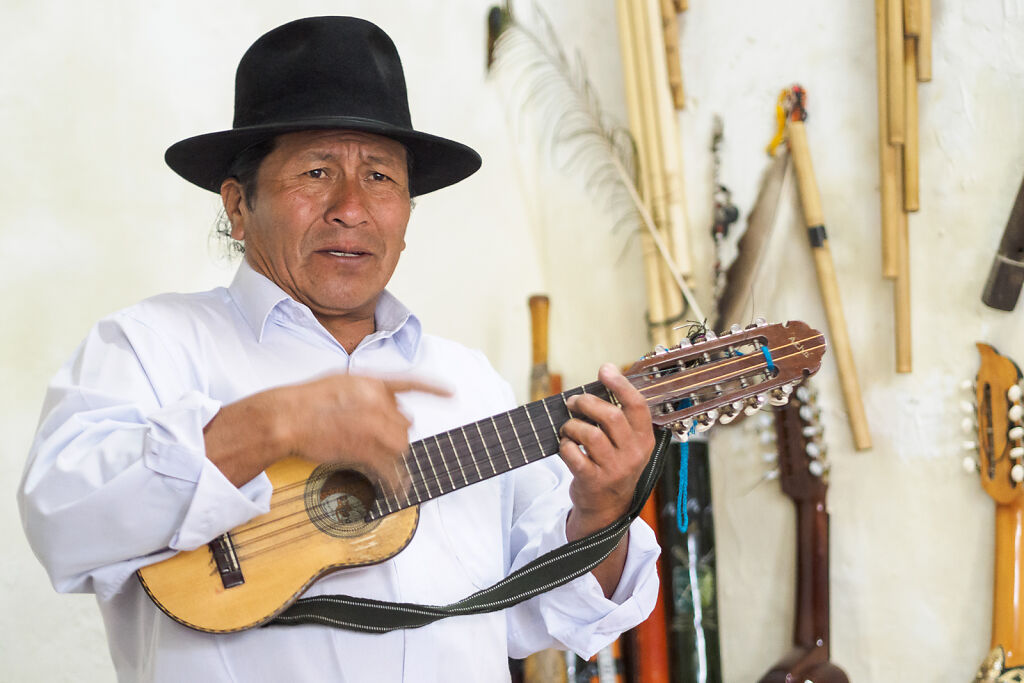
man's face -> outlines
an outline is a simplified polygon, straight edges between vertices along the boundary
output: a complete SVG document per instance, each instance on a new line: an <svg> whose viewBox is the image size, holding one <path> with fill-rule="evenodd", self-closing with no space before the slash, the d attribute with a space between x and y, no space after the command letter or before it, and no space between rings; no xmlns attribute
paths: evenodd
<svg viewBox="0 0 1024 683"><path fill-rule="evenodd" d="M331 130L290 133L277 138L275 149L264 159L258 170L255 197L251 210L241 198L240 187L233 179L226 180L221 192L232 227L232 236L245 242L245 258L253 268L273 281L292 297L308 306L326 327L335 321L372 319L377 299L389 280L405 247L404 234L410 214L409 182L405 147L390 138L355 131Z"/></svg>

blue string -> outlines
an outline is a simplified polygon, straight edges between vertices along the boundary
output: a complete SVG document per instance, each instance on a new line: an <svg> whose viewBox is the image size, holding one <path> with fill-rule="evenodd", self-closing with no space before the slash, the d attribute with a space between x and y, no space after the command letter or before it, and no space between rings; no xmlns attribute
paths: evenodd
<svg viewBox="0 0 1024 683"><path fill-rule="evenodd" d="M688 477L688 441L680 444L680 458L679 481L677 500L677 526L680 532L686 534L689 522L687 501Z"/></svg>
<svg viewBox="0 0 1024 683"><path fill-rule="evenodd" d="M688 488L688 441L683 441L680 445L680 465L678 477L678 488L676 506L676 517L677 527L681 533L686 533L689 523L687 502L688 498L687 492ZM692 406L692 401L689 399L682 399L681 404L684 408ZM695 426L690 428L690 434L695 433Z"/></svg>
<svg viewBox="0 0 1024 683"><path fill-rule="evenodd" d="M767 346L763 345L760 349L766 359L767 367L768 371L774 371L775 367L771 354Z"/></svg>

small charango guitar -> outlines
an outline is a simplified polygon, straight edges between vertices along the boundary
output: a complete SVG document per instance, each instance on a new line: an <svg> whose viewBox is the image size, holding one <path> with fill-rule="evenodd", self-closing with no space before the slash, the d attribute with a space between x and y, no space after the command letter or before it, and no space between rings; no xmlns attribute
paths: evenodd
<svg viewBox="0 0 1024 683"><path fill-rule="evenodd" d="M565 401L570 394L589 393L613 400L599 381L412 443L403 460L411 482L405 491L383 494L367 477L340 464L320 465L297 458L284 459L265 470L274 488L269 511L217 538L206 547L180 553L138 571L141 584L160 609L183 625L206 632L231 632L263 625L289 606L319 577L342 569L379 563L399 553L411 540L418 523L418 504L559 452L559 428L570 416ZM728 332L650 354L629 368L625 375L647 400L653 424L686 438L691 429L706 431L719 419L729 421L742 411L755 411L766 402L785 404L794 386L819 369L826 344L823 334L801 322L770 325L761 320L745 328L735 325Z"/></svg>
<svg viewBox="0 0 1024 683"><path fill-rule="evenodd" d="M1024 554L1024 415L1022 404L1021 371L1013 361L999 353L988 344L977 343L982 362L974 386L978 459L976 465L984 490L995 502L996 515L995 564L991 650L975 678L975 683L1024 683Z"/></svg>
<svg viewBox="0 0 1024 683"><path fill-rule="evenodd" d="M778 478L783 492L793 500L796 508L797 535L795 624L792 649L768 670L758 683L849 683L846 673L830 661L829 594L829 533L826 503L828 466L819 409L813 389L806 380L796 391L793 399L787 405L774 408L774 424L777 450Z"/></svg>

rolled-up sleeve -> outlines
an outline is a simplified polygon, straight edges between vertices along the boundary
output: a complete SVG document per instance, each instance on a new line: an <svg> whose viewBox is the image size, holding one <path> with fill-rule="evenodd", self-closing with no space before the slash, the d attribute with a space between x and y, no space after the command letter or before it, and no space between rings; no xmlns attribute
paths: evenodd
<svg viewBox="0 0 1024 683"><path fill-rule="evenodd" d="M202 431L221 405L190 383L190 374L152 331L121 316L100 322L52 381L44 403L40 424L18 494L21 518L31 546L49 574L55 588L63 592L95 592L103 599L115 594L135 570L179 550L191 549L268 509L271 487L264 474L238 489L206 457Z"/></svg>

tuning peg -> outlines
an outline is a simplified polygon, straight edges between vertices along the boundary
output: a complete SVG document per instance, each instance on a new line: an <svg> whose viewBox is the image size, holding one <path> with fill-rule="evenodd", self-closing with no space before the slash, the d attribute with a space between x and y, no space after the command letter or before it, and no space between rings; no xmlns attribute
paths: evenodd
<svg viewBox="0 0 1024 683"><path fill-rule="evenodd" d="M710 429L714 424L718 416L718 410L713 409L704 414L697 416L695 423L697 432L704 432Z"/></svg>
<svg viewBox="0 0 1024 683"><path fill-rule="evenodd" d="M817 460L813 460L808 463L808 469L811 474L816 477L820 477L824 475L828 468L825 463Z"/></svg>
<svg viewBox="0 0 1024 683"><path fill-rule="evenodd" d="M1007 396L1011 402L1019 402L1024 394L1024 391L1019 384L1015 384L1010 386L1007 392Z"/></svg>
<svg viewBox="0 0 1024 683"><path fill-rule="evenodd" d="M963 432L968 433L975 433L977 426L974 420L970 417L964 417L961 423L961 428Z"/></svg>
<svg viewBox="0 0 1024 683"><path fill-rule="evenodd" d="M1009 455L1013 459L1018 460L1024 457L1024 446L1017 446L1010 449Z"/></svg>
<svg viewBox="0 0 1024 683"><path fill-rule="evenodd" d="M796 395L799 400L803 403L808 403L810 399L811 395L810 391L806 385L802 385L796 388Z"/></svg>
<svg viewBox="0 0 1024 683"><path fill-rule="evenodd" d="M818 444L814 442L808 442L806 445L805 450L808 456L815 459L819 458L821 456L822 450Z"/></svg>
<svg viewBox="0 0 1024 683"><path fill-rule="evenodd" d="M759 435L759 439L762 444L770 444L776 442L776 436L774 430L768 429L761 429Z"/></svg>
<svg viewBox="0 0 1024 683"><path fill-rule="evenodd" d="M970 402L965 400L960 402L960 408L962 412L973 415L975 412L975 408L974 404Z"/></svg>
<svg viewBox="0 0 1024 683"><path fill-rule="evenodd" d="M746 400L747 404L744 409L744 413L749 416L755 414L764 404L766 400L766 396L763 394L759 394Z"/></svg>
<svg viewBox="0 0 1024 683"><path fill-rule="evenodd" d="M1019 426L1015 426L1008 431L1008 435L1009 439L1014 440L1021 440L1024 436L1024 427Z"/></svg>
<svg viewBox="0 0 1024 683"><path fill-rule="evenodd" d="M1008 416L1011 421L1019 424L1024 416L1024 408L1019 403L1013 405L1008 411Z"/></svg>
<svg viewBox="0 0 1024 683"><path fill-rule="evenodd" d="M743 331L742 327L738 324L735 323L730 326L729 334L738 334Z"/></svg>
<svg viewBox="0 0 1024 683"><path fill-rule="evenodd" d="M764 327L768 325L767 320L763 317L759 316L754 319L754 325L757 327Z"/></svg>
<svg viewBox="0 0 1024 683"><path fill-rule="evenodd" d="M727 424L733 421L739 414L739 408L736 403L728 404L720 408L719 421L722 424Z"/></svg>
<svg viewBox="0 0 1024 683"><path fill-rule="evenodd" d="M966 379L961 382L960 387L962 390L974 392L976 388L975 380L971 379Z"/></svg>
<svg viewBox="0 0 1024 683"><path fill-rule="evenodd" d="M762 461L768 463L777 461L778 457L776 451L764 451L761 456Z"/></svg>
<svg viewBox="0 0 1024 683"><path fill-rule="evenodd" d="M789 397L792 392L792 388L788 385L784 385L771 391L768 401L771 405L778 406L784 405L789 402Z"/></svg>
<svg viewBox="0 0 1024 683"><path fill-rule="evenodd" d="M807 425L802 428L802 433L804 437L808 438L812 438L822 433L823 429L820 425Z"/></svg>
<svg viewBox="0 0 1024 683"><path fill-rule="evenodd" d="M685 338L681 339L676 348L682 349L691 347L693 344L688 338L684 337Z"/></svg>
<svg viewBox="0 0 1024 683"><path fill-rule="evenodd" d="M978 461L974 458L970 456L965 456L962 461L962 465L964 469L967 473L973 474L979 471L979 465Z"/></svg>
<svg viewBox="0 0 1024 683"><path fill-rule="evenodd" d="M963 441L962 444L962 449L966 451L977 451L978 446L976 442L970 441Z"/></svg>
<svg viewBox="0 0 1024 683"><path fill-rule="evenodd" d="M1014 465L1011 469L1011 478L1015 483L1019 483L1024 482L1024 465L1019 463Z"/></svg>
<svg viewBox="0 0 1024 683"><path fill-rule="evenodd" d="M814 422L817 416L817 412L814 407L808 404L805 404L800 407L798 412L801 419L807 422Z"/></svg>

